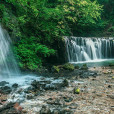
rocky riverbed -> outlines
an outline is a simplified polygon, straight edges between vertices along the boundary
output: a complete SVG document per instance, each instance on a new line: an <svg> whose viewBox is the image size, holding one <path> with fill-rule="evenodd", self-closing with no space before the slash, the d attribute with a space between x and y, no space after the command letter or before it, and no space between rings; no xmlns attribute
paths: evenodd
<svg viewBox="0 0 114 114"><path fill-rule="evenodd" d="M30 76L21 77L22 79L18 78L11 83L11 81L6 80L0 82L0 114L24 114L22 113L31 114L113 114L114 112L114 69L111 67L96 67L86 70L82 70L76 69L73 71L67 72L66 70L63 78L63 74L56 73L54 77ZM66 73L67 76L65 76Z"/></svg>

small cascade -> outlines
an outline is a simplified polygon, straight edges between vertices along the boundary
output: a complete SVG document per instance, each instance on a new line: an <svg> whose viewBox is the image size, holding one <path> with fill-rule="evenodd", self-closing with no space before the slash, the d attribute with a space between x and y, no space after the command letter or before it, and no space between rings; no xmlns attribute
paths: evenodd
<svg viewBox="0 0 114 114"><path fill-rule="evenodd" d="M68 61L71 62L78 62L89 61L93 61L105 59L110 59L114 58L114 38L105 38L101 37L103 38L87 37L65 37L66 49L67 49Z"/></svg>
<svg viewBox="0 0 114 114"><path fill-rule="evenodd" d="M6 77L10 77L12 75L18 75L19 73L19 68L18 67L12 51L11 48L11 41L9 36L6 30L2 29L1 25L0 27L0 78Z"/></svg>

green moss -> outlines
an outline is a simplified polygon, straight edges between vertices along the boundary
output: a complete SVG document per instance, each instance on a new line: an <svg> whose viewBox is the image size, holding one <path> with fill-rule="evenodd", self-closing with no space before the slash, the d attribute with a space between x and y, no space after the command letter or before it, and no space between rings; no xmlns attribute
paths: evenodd
<svg viewBox="0 0 114 114"><path fill-rule="evenodd" d="M81 70L88 70L87 64L83 64L83 67L82 65Z"/></svg>
<svg viewBox="0 0 114 114"><path fill-rule="evenodd" d="M59 73L60 70L58 66L53 66L52 68L52 72L57 73Z"/></svg>
<svg viewBox="0 0 114 114"><path fill-rule="evenodd" d="M74 88L73 92L75 93L73 94L79 94L80 92L80 88Z"/></svg>
<svg viewBox="0 0 114 114"><path fill-rule="evenodd" d="M67 63L63 65L63 67L66 71L67 70L73 71L75 69L74 65L70 64L71 63Z"/></svg>
<svg viewBox="0 0 114 114"><path fill-rule="evenodd" d="M114 63L109 63L109 66L114 66Z"/></svg>

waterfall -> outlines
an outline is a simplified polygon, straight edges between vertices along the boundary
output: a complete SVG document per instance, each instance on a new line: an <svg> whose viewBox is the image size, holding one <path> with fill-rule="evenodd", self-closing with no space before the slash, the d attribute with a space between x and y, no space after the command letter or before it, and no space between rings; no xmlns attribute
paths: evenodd
<svg viewBox="0 0 114 114"><path fill-rule="evenodd" d="M18 75L19 74L19 70L15 59L13 53L11 49L11 41L9 36L6 30L4 30L0 25L0 78L3 77L10 77L12 75Z"/></svg>
<svg viewBox="0 0 114 114"><path fill-rule="evenodd" d="M101 37L103 38L87 37L65 37L66 49L67 50L68 62L79 62L94 61L106 59L110 59L114 58L114 38L105 38Z"/></svg>

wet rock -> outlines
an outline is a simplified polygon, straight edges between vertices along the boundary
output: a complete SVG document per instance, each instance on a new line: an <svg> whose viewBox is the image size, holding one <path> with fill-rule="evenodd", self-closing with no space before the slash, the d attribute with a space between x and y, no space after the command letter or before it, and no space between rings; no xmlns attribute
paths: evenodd
<svg viewBox="0 0 114 114"><path fill-rule="evenodd" d="M68 80L66 79L65 79L62 84L63 87L70 85L69 84Z"/></svg>
<svg viewBox="0 0 114 114"><path fill-rule="evenodd" d="M58 66L53 66L51 69L52 72L55 73L59 73L60 70Z"/></svg>
<svg viewBox="0 0 114 114"><path fill-rule="evenodd" d="M44 88L46 90L53 90L58 89L58 86L54 84L46 84Z"/></svg>
<svg viewBox="0 0 114 114"><path fill-rule="evenodd" d="M108 88L112 88L112 86L110 85L108 85Z"/></svg>
<svg viewBox="0 0 114 114"><path fill-rule="evenodd" d="M107 95L109 98L114 99L114 95L113 94L111 95Z"/></svg>
<svg viewBox="0 0 114 114"><path fill-rule="evenodd" d="M24 90L25 93L30 93L35 90L34 89L34 88L30 86L31 87L29 87L25 89Z"/></svg>
<svg viewBox="0 0 114 114"><path fill-rule="evenodd" d="M35 98L34 97L34 95L33 94L29 94L26 96L28 100Z"/></svg>
<svg viewBox="0 0 114 114"><path fill-rule="evenodd" d="M111 69L110 69L106 71L110 74L113 73Z"/></svg>
<svg viewBox="0 0 114 114"><path fill-rule="evenodd" d="M98 74L97 72L91 72L89 71L83 72L84 71L80 72L80 77L83 78L88 78L90 76L96 77Z"/></svg>
<svg viewBox="0 0 114 114"><path fill-rule="evenodd" d="M111 106L110 108L113 112L114 110L114 106Z"/></svg>
<svg viewBox="0 0 114 114"><path fill-rule="evenodd" d="M61 114L59 109L54 109L56 110L53 110L52 114Z"/></svg>
<svg viewBox="0 0 114 114"><path fill-rule="evenodd" d="M11 102L9 102L7 103L1 107L0 108L0 112L4 111L5 110L9 109L13 107L15 103Z"/></svg>
<svg viewBox="0 0 114 114"><path fill-rule="evenodd" d="M9 94L12 90L9 86L3 86L5 87L1 87L2 92L5 94Z"/></svg>
<svg viewBox="0 0 114 114"><path fill-rule="evenodd" d="M70 110L72 109L64 109L62 110L61 110L60 114L73 114L75 113Z"/></svg>
<svg viewBox="0 0 114 114"><path fill-rule="evenodd" d="M23 90L21 87L18 91L17 89L17 93L20 94L24 91Z"/></svg>
<svg viewBox="0 0 114 114"><path fill-rule="evenodd" d="M38 81L34 80L31 84L34 90L35 91L41 90L40 89L40 83Z"/></svg>
<svg viewBox="0 0 114 114"><path fill-rule="evenodd" d="M87 64L83 64L83 67L82 65L81 70L88 70Z"/></svg>
<svg viewBox="0 0 114 114"><path fill-rule="evenodd" d="M51 114L51 112L50 108L49 108L46 106L42 106L41 111L40 109L40 114Z"/></svg>
<svg viewBox="0 0 114 114"><path fill-rule="evenodd" d="M0 95L0 103L2 104L7 101L7 96L5 95Z"/></svg>
<svg viewBox="0 0 114 114"><path fill-rule="evenodd" d="M91 76L95 76L93 77L97 76L97 72L89 72L90 73L87 75Z"/></svg>
<svg viewBox="0 0 114 114"><path fill-rule="evenodd" d="M71 103L73 104L70 104L69 108L72 109L77 109L77 108L79 105L75 103Z"/></svg>
<svg viewBox="0 0 114 114"><path fill-rule="evenodd" d="M4 85L9 84L9 82L3 81L1 83L0 81L0 86L6 86Z"/></svg>
<svg viewBox="0 0 114 114"><path fill-rule="evenodd" d="M75 69L79 69L80 67L79 66L75 66Z"/></svg>
<svg viewBox="0 0 114 114"><path fill-rule="evenodd" d="M74 99L72 97L63 97L65 102L70 102Z"/></svg>
<svg viewBox="0 0 114 114"><path fill-rule="evenodd" d="M89 73L87 72L85 72L79 76L82 78L88 78L89 77Z"/></svg>
<svg viewBox="0 0 114 114"><path fill-rule="evenodd" d="M8 109L8 112L7 110L5 111L9 114L20 114L14 109L16 108L11 107L13 108Z"/></svg>
<svg viewBox="0 0 114 114"><path fill-rule="evenodd" d="M60 88L65 87L69 85L69 84L68 80L64 79L66 80L59 80L55 81L50 84L46 84L44 88L46 90L53 90L62 89Z"/></svg>
<svg viewBox="0 0 114 114"><path fill-rule="evenodd" d="M22 112L22 113L27 114L27 110L23 109Z"/></svg>
<svg viewBox="0 0 114 114"><path fill-rule="evenodd" d="M16 83L12 85L13 88L17 88L18 86L18 84Z"/></svg>
<svg viewBox="0 0 114 114"><path fill-rule="evenodd" d="M48 104L55 105L61 105L65 102L61 101L61 99L54 99L56 100L47 101Z"/></svg>

